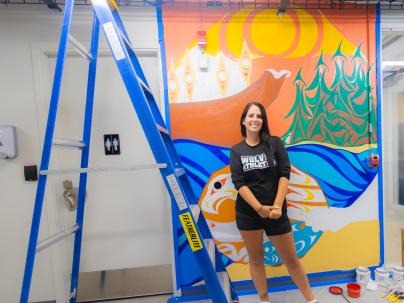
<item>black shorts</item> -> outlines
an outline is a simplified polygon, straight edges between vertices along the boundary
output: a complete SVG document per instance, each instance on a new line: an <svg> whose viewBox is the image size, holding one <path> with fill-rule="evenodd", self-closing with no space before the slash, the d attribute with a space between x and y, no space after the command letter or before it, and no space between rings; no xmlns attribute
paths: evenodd
<svg viewBox="0 0 404 303"><path fill-rule="evenodd" d="M278 219L261 218L257 213L248 213L240 211L236 211L236 223L239 230L259 230L264 229L267 236L281 235L292 231L291 225L288 216L284 214Z"/></svg>

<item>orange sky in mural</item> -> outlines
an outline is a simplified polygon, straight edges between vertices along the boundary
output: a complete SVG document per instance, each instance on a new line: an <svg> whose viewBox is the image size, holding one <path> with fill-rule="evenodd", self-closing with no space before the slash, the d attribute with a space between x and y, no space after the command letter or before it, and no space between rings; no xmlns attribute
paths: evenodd
<svg viewBox="0 0 404 303"><path fill-rule="evenodd" d="M226 12L225 10L216 10L214 11L206 9L196 10L190 10L186 9L182 10L174 9L169 9L163 8L164 32L165 43L167 62L173 58L175 62L184 52L187 47L194 41L196 41L197 35L197 31L203 30L207 31L212 26L221 19Z"/></svg>
<svg viewBox="0 0 404 303"><path fill-rule="evenodd" d="M237 143L241 140L239 118L245 106L250 100L254 100L263 104L265 108L271 105L274 101L278 99L278 94L285 80L285 76L274 78L271 72L264 72L257 80L244 90L237 94L224 98L208 101L191 103L178 103L170 105L170 117L180 117L180 119L171 119L171 126L172 132L171 134L173 138L191 138L194 140L211 144L218 146L231 146ZM218 109L219 115L217 111L208 109Z"/></svg>
<svg viewBox="0 0 404 303"><path fill-rule="evenodd" d="M269 121L271 130L274 135L282 135L286 132L294 117L285 118L293 104L295 97L295 87L293 82L298 71L302 67L302 75L304 80L310 82L314 75L314 69L321 49L328 47L328 54L323 55L326 62L330 62L331 55L336 49L332 35L339 35L346 41L342 43L342 51L349 49L349 56L352 56L354 48L362 43L361 49L364 56L371 63L375 64L375 22L374 10L369 10L369 17L365 15L366 11L346 11L328 10L316 11L290 10L286 18L284 27L278 27L278 31L268 33L258 21L262 18L274 18L271 14L271 10L247 10L238 12L219 9L214 11L206 9L196 10L184 10L164 9L163 14L167 63L176 62L183 56L187 47L193 46L196 41L196 32L202 29L207 31L220 21L217 34L219 40L214 42L227 56L237 59L235 52L240 51L240 47L236 44L230 45L228 35L237 40L246 39L251 52L257 56L253 60L253 68L251 74L251 83L258 79L266 68L272 68L279 71L285 69L291 71L291 76L286 79L277 98L268 109ZM315 37L310 37L305 33L301 34L299 24L307 20L317 22ZM277 44L272 41L273 45L262 43L263 39L276 39ZM301 45L311 38L311 42L307 42L312 48L308 51ZM283 39L282 32L295 39ZM231 28L229 26L230 22L240 22ZM375 68L372 68L372 79L375 80ZM297 53L308 55L298 57ZM368 51L368 45L373 46ZM257 24L252 24L253 19ZM236 15L238 19L234 21Z"/></svg>
<svg viewBox="0 0 404 303"><path fill-rule="evenodd" d="M183 54L185 49L189 46L192 41L196 40L196 32L199 30L207 30L222 18L235 13L235 11L227 11L223 9L211 10L207 9L191 10L165 9L163 11L165 43L165 47L167 51L167 59L173 58L176 59ZM344 11L342 15L339 11L331 10L322 10L323 14L328 17L328 20L350 40L355 44L363 43L364 49L367 47L366 42L368 38L365 31L366 23L362 22L353 23L352 20L360 20L363 16L363 12L359 11ZM309 11L310 14L317 19L319 14L315 11ZM374 23L374 11L371 11L370 19Z"/></svg>

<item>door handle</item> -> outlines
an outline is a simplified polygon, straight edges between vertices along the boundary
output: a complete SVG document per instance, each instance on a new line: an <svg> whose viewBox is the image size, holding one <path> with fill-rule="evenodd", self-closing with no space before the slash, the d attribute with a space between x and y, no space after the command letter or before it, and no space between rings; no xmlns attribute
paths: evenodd
<svg viewBox="0 0 404 303"><path fill-rule="evenodd" d="M73 182L70 180L64 180L63 183L63 190L64 188L63 195L63 199L67 206L70 211L73 211L77 209L78 199L78 189L77 187L73 187Z"/></svg>

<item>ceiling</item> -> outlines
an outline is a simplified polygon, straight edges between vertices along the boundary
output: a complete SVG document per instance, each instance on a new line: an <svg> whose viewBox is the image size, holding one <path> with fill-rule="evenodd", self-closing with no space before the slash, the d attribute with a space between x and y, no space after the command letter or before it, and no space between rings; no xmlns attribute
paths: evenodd
<svg viewBox="0 0 404 303"><path fill-rule="evenodd" d="M361 10L373 5L379 3L382 10L404 10L404 0L379 1L375 0L294 0L116 0L117 4L121 6L143 7L152 6L173 7L180 8L222 8L229 9L252 8L282 8L326 9L349 10ZM0 0L0 3L4 5L13 4L47 4L48 6L53 4L64 5L65 0ZM76 0L75 5L91 5L91 0Z"/></svg>
<svg viewBox="0 0 404 303"><path fill-rule="evenodd" d="M271 8L278 9L278 14L283 13L288 9L324 9L347 10L365 10L379 3L381 10L387 13L397 11L400 15L404 8L404 0L392 0L388 1L376 0L281 0L115 0L119 7L170 7L177 8L232 9L237 10L243 8ZM404 62L404 26L401 30L382 31L382 57L383 61L400 61ZM47 5L49 9L61 11L65 3L65 0L0 0L0 3L5 7L18 4L25 5L30 4ZM398 78L404 77L404 65L402 66L383 66L383 79L392 81ZM91 5L91 0L75 0L75 5Z"/></svg>

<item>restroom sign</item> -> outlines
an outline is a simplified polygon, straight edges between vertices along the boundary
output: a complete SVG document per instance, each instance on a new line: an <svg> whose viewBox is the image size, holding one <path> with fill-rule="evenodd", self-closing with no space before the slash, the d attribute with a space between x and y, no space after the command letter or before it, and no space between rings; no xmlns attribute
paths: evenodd
<svg viewBox="0 0 404 303"><path fill-rule="evenodd" d="M105 155L120 155L120 151L121 151L120 145L119 134L105 134L104 137L104 149Z"/></svg>

